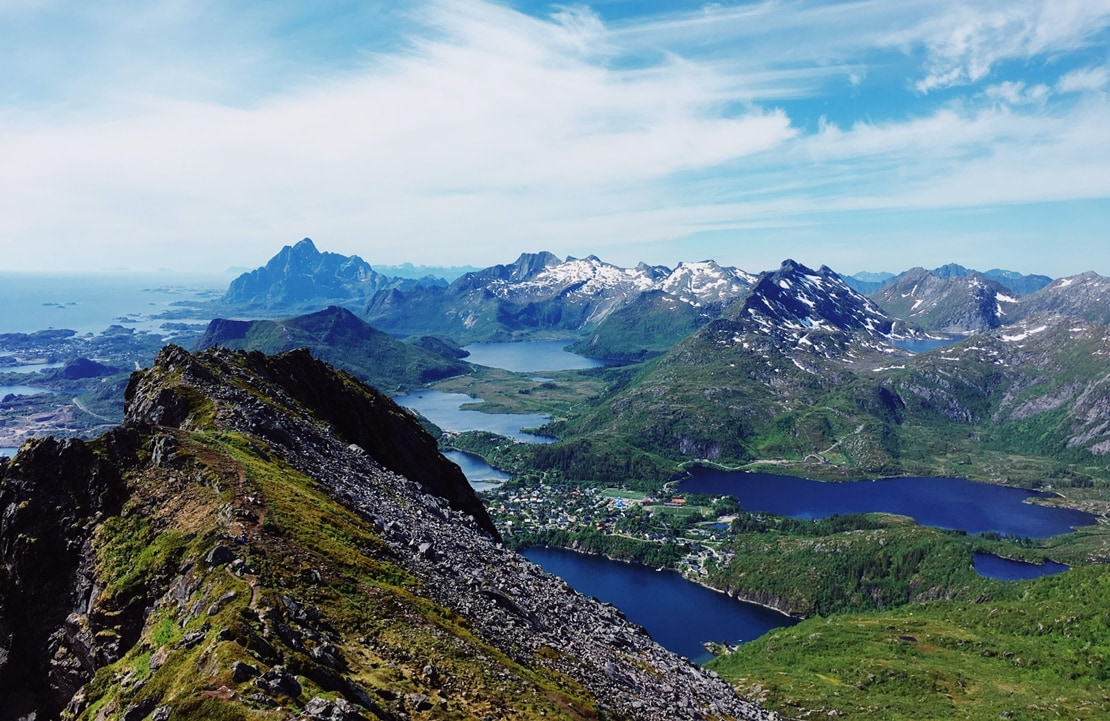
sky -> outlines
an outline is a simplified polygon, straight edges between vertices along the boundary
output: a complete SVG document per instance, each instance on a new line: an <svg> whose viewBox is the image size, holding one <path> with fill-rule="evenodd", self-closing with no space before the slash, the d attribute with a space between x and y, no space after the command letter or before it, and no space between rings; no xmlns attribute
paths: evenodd
<svg viewBox="0 0 1110 721"><path fill-rule="evenodd" d="M848 273L959 263L980 270L1003 268L1058 277L1091 270L1110 276L1110 0L771 0L759 2L604 0L588 4L435 0L429 2L184 0L0 0L0 271L167 269L193 272L262 265L283 246L310 236L321 250L358 255L373 264L489 266L542 250L629 266L712 259L753 272L774 268L785 258Z"/></svg>

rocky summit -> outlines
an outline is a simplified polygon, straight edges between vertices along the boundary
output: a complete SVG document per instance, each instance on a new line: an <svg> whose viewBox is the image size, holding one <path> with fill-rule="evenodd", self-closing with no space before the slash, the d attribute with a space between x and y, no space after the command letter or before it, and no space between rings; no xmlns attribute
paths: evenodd
<svg viewBox="0 0 1110 721"><path fill-rule="evenodd" d="M759 719L772 717L718 678L660 647L616 609L588 598L501 545L496 530L457 466L444 459L414 418L383 395L299 350L276 356L221 349L192 354L171 345L159 354L152 368L132 375L124 424L92 442L33 440L0 466L0 721L19 719L463 719Z"/></svg>

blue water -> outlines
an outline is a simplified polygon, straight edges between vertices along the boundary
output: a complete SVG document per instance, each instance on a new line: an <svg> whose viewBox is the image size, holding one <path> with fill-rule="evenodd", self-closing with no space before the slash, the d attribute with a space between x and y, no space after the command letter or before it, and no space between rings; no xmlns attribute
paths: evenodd
<svg viewBox="0 0 1110 721"><path fill-rule="evenodd" d="M11 458L15 456L18 449L14 447L0 447L0 456L6 456Z"/></svg>
<svg viewBox="0 0 1110 721"><path fill-rule="evenodd" d="M19 395L34 395L53 392L48 389L24 385L0 385L0 399L10 394Z"/></svg>
<svg viewBox="0 0 1110 721"><path fill-rule="evenodd" d="M441 454L458 465L475 491L489 490L498 487L500 483L509 480L511 476L492 467L478 456L460 451L450 450Z"/></svg>
<svg viewBox="0 0 1110 721"><path fill-rule="evenodd" d="M58 362L52 363L43 363L27 364L15 366L0 366L0 373L13 373L28 374L37 373L43 370L58 368L64 366L64 363Z"/></svg>
<svg viewBox="0 0 1110 721"><path fill-rule="evenodd" d="M953 344L965 339L961 336L944 338L932 338L927 340L915 341L906 340L894 341L893 344L898 347L916 354Z"/></svg>
<svg viewBox="0 0 1110 721"><path fill-rule="evenodd" d="M587 358L564 350L570 341L564 340L537 341L490 343L475 343L463 347L471 354L465 360L475 364L518 372L554 371L592 368L607 365L604 361Z"/></svg>
<svg viewBox="0 0 1110 721"><path fill-rule="evenodd" d="M541 426L551 420L548 416L537 414L490 414L472 410L463 410L459 407L465 403L472 403L479 400L464 394L425 390L393 398L399 405L416 410L445 431L460 432L470 430L480 430L499 434L520 442L537 443L553 443L553 438L525 433L520 428Z"/></svg>
<svg viewBox="0 0 1110 721"><path fill-rule="evenodd" d="M1032 579L1047 575L1053 575L1071 569L1067 565L1048 560L1043 564L1036 564L1004 558L989 553L975 552L974 557L974 565L976 572L985 577L1007 581Z"/></svg>
<svg viewBox="0 0 1110 721"><path fill-rule="evenodd" d="M1028 503L1026 499L1049 494L951 478L907 478L839 483L817 482L794 477L760 473L728 472L698 467L680 487L683 492L733 495L748 511L762 511L798 518L822 518L835 514L882 512L910 516L923 525L976 533L990 531L1033 538L1042 538L1068 532L1074 527L1094 524L1097 518L1089 513Z"/></svg>
<svg viewBox="0 0 1110 721"><path fill-rule="evenodd" d="M114 323L142 330L156 331L163 321L152 317L171 308L172 302L217 297L228 287L231 277L223 274L204 275L168 273L22 273L0 272L0 306L4 311L0 316L0 333L17 332L30 332L52 328L65 328L75 330L80 334L101 332Z"/></svg>
<svg viewBox="0 0 1110 721"><path fill-rule="evenodd" d="M739 601L691 582L674 571L655 571L649 568L560 549L532 548L522 552L525 557L565 580L579 592L618 607L628 619L644 627L656 641L666 648L699 663L709 661L711 656L702 646L709 641L733 644L750 641L777 627L794 624L793 619L757 605Z"/></svg>

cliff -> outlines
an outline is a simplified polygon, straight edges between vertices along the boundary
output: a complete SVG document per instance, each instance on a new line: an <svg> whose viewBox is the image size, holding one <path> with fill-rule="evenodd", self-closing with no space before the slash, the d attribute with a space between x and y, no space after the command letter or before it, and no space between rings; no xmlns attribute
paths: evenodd
<svg viewBox="0 0 1110 721"><path fill-rule="evenodd" d="M411 416L383 396L301 351L275 356L216 349L193 355L171 345L130 381L125 424L93 442L36 440L0 469L0 719L256 719L549 718L584 719L767 718L761 708L736 696L728 685L659 647L615 609L584 597L500 544L491 522L457 467L445 460Z"/></svg>

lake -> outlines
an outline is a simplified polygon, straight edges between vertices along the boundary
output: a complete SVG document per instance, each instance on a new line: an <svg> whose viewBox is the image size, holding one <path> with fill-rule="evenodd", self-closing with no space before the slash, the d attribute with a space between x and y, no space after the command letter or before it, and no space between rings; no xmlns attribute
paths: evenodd
<svg viewBox="0 0 1110 721"><path fill-rule="evenodd" d="M498 487L501 483L510 479L510 475L494 468L487 463L479 456L456 450L448 450L441 454L458 465L475 491L479 492Z"/></svg>
<svg viewBox="0 0 1110 721"><path fill-rule="evenodd" d="M0 373L13 373L28 374L37 373L43 370L58 368L63 367L65 363L57 362L51 363L38 363L13 366L0 366Z"/></svg>
<svg viewBox="0 0 1110 721"><path fill-rule="evenodd" d="M0 399L10 394L19 395L34 395L53 392L47 389L38 387L23 385L0 385Z"/></svg>
<svg viewBox="0 0 1110 721"><path fill-rule="evenodd" d="M1027 580L1063 572L1071 569L1067 565L1048 560L1043 564L1037 564L1004 558L989 553L977 552L974 555L974 569L982 576L1005 581Z"/></svg>
<svg viewBox="0 0 1110 721"><path fill-rule="evenodd" d="M492 432L520 442L535 443L553 443L553 438L521 432L521 428L541 426L551 420L548 416L537 414L492 414L460 409L461 404L477 402L479 400L464 394L425 390L392 398L400 405L417 411L445 431L459 432L471 430Z"/></svg>
<svg viewBox="0 0 1110 721"><path fill-rule="evenodd" d="M1027 499L1052 496L1050 494L952 478L899 478L876 481L839 482L821 482L763 473L729 472L706 468L691 470L691 477L680 484L680 491L734 496L746 510L810 519L827 517L834 514L881 512L910 516L923 525L976 533L992 531L1021 537L1042 538L1069 532L1074 527L1095 524L1097 517L1086 512L1027 503Z"/></svg>
<svg viewBox="0 0 1110 721"><path fill-rule="evenodd" d="M754 640L771 629L796 623L794 619L758 605L739 601L689 581L675 571L655 571L649 568L561 549L532 548L524 551L522 555L565 580L579 592L618 607L628 619L642 626L664 647L697 663L704 663L712 658L702 644L708 641L733 644Z"/></svg>
<svg viewBox="0 0 1110 721"><path fill-rule="evenodd" d="M537 341L482 343L475 343L462 347L471 354L465 360L475 364L517 372L529 373L533 372L583 369L607 366L605 361L588 358L566 351L565 347L573 341L567 340Z"/></svg>
<svg viewBox="0 0 1110 721"><path fill-rule="evenodd" d="M916 354L953 344L965 339L965 335L945 338L931 338L924 340L901 340L893 341L893 345L907 351Z"/></svg>

